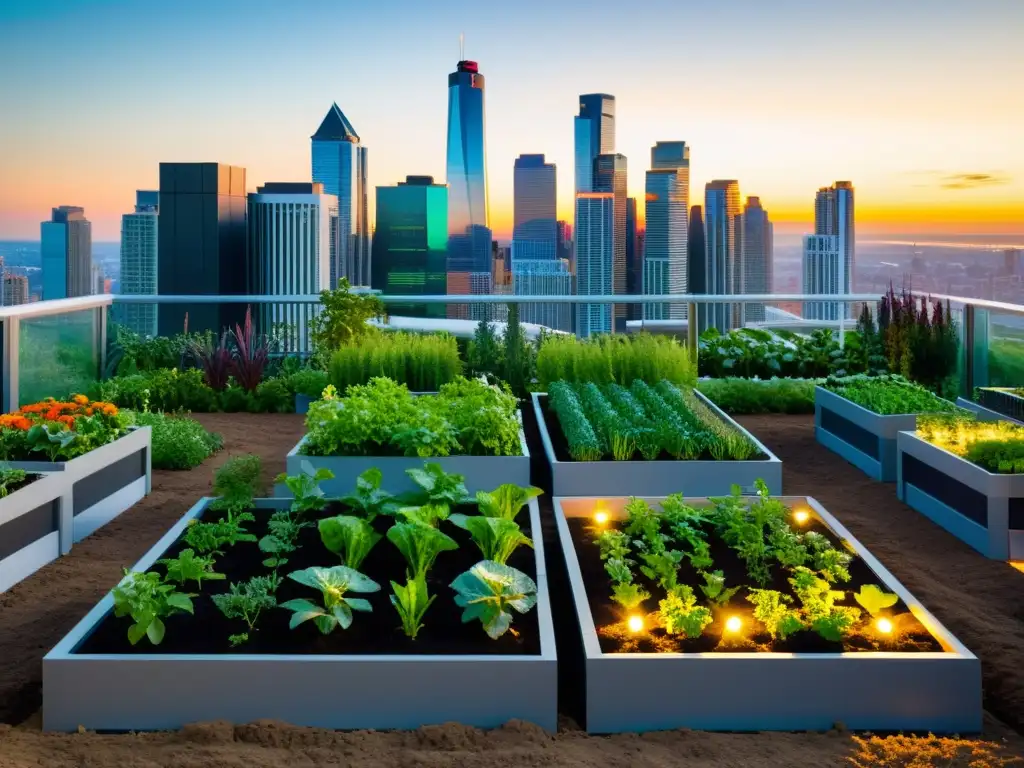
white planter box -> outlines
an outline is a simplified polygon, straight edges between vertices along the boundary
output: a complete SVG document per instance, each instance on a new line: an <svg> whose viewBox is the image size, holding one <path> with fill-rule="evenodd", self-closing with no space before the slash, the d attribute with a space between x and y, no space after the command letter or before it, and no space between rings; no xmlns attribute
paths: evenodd
<svg viewBox="0 0 1024 768"><path fill-rule="evenodd" d="M473 495L478 491L490 491L505 483L511 483L523 487L530 486L530 454L522 428L519 433L521 456L454 456L425 458L394 456L375 457L369 456L312 456L301 454L300 450L306 440L306 436L286 455L286 473L292 476L301 474L303 464L307 462L315 469L326 468L334 472L334 479L321 483L320 487L329 496L336 497L354 492L358 476L370 468L379 468L382 473L382 489L395 494L418 489L406 473L407 469L422 468L425 463L439 463L445 472L463 475L468 492ZM278 483L275 487L275 496L286 498L292 496L286 485Z"/></svg>
<svg viewBox="0 0 1024 768"><path fill-rule="evenodd" d="M70 549L71 539L72 504L66 479L59 472L40 476L26 486L0 499L0 593L5 591Z"/></svg>
<svg viewBox="0 0 1024 768"><path fill-rule="evenodd" d="M587 732L594 733L640 732L683 728L720 731L781 731L828 730L839 722L855 730L970 733L982 730L981 663L912 596L857 540L811 497L782 497L784 502L804 505L862 558L887 591L896 593L940 644L944 652L754 653L602 653L567 518L592 516L597 501L613 518L622 516L626 498L554 498L554 510L579 623L585 659ZM651 503L661 502L660 498L646 498Z"/></svg>
<svg viewBox="0 0 1024 768"><path fill-rule="evenodd" d="M72 516L72 542L78 542L128 509L147 495L151 489L151 428L147 426L134 429L123 437L88 453L65 462L25 461L8 463L10 467L38 473L60 473L71 486Z"/></svg>
<svg viewBox="0 0 1024 768"><path fill-rule="evenodd" d="M750 439L767 458L738 461L677 460L627 461L604 460L593 462L559 461L556 455L545 417L543 399L547 398L546 393L533 393L532 398L541 438L551 470L552 493L556 496L630 495L641 492L653 495L667 495L683 492L690 496L706 496L729 495L733 484L739 484L746 493L753 493L755 480L763 479L772 494L780 494L782 490L782 462L750 433L738 424L696 389L693 394L726 423ZM553 427L558 429L557 418L553 417Z"/></svg>
<svg viewBox="0 0 1024 768"><path fill-rule="evenodd" d="M70 485L72 512L72 539L62 551L66 552L71 542L78 542L128 509L147 495L151 489L151 428L146 426L133 429L123 437L66 462L27 461L9 462L10 467L36 473L61 473Z"/></svg>
<svg viewBox="0 0 1024 768"><path fill-rule="evenodd" d="M884 482L896 481L896 436L900 431L915 430L917 414L881 415L856 404L849 400L818 385L815 389L815 435L818 442L841 456L873 479Z"/></svg>
<svg viewBox="0 0 1024 768"><path fill-rule="evenodd" d="M1024 474L1003 474L993 473L922 439L912 432L901 432L898 437L899 471L897 482L898 498L989 558L1004 560L1024 560Z"/></svg>
<svg viewBox="0 0 1024 768"><path fill-rule="evenodd" d="M956 405L975 413L979 421L1008 421L1024 425L1024 399L1014 393L1008 388L979 388L980 402L976 403L963 397L957 398Z"/></svg>
<svg viewBox="0 0 1024 768"><path fill-rule="evenodd" d="M72 732L79 728L120 731L175 729L196 721L224 720L239 724L267 718L299 725L335 729L408 729L454 721L473 727L494 728L512 719L528 720L552 732L557 728L557 660L538 505L534 499L529 505L530 531L535 547L538 621L541 653L535 656L467 655L185 655L155 654L121 655L79 654L75 650L113 608L113 597L109 593L43 659L43 730ZM200 516L211 499L202 498L133 568L147 571L177 539L190 520ZM284 508L289 500L257 499L257 507Z"/></svg>

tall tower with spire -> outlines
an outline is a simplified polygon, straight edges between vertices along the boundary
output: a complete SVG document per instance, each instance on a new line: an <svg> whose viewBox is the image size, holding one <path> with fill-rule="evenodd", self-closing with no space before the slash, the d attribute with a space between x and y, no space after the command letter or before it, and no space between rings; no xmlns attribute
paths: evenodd
<svg viewBox="0 0 1024 768"><path fill-rule="evenodd" d="M489 225L484 98L485 80L476 62L462 59L448 78L447 184L449 189L447 282L449 294L471 293L482 294L490 293L492 286L492 233ZM486 313L487 306L474 304L472 308L451 306L449 317L476 317ZM460 36L460 52L464 42Z"/></svg>
<svg viewBox="0 0 1024 768"><path fill-rule="evenodd" d="M330 285L335 288L340 278L347 277L353 286L369 286L371 282L367 173L367 148L360 143L360 138L352 125L335 102L312 137L312 179L314 183L323 183L325 194L337 196L338 208L336 219L332 219Z"/></svg>

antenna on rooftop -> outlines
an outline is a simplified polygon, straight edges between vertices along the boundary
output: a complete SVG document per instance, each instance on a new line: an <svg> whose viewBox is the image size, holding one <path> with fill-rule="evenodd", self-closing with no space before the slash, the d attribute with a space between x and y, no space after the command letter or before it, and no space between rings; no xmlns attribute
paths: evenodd
<svg viewBox="0 0 1024 768"><path fill-rule="evenodd" d="M464 51L464 33L460 33L460 61L465 60Z"/></svg>

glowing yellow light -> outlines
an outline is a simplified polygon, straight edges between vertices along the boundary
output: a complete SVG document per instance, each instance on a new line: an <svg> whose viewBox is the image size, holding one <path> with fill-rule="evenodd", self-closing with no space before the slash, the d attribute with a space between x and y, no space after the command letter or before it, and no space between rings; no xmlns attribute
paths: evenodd
<svg viewBox="0 0 1024 768"><path fill-rule="evenodd" d="M801 525L806 523L810 518L810 514L805 510L798 510L793 513L794 522Z"/></svg>
<svg viewBox="0 0 1024 768"><path fill-rule="evenodd" d="M629 616L628 623L628 627L631 632L636 633L643 631L644 627L644 621L642 617L637 615Z"/></svg>
<svg viewBox="0 0 1024 768"><path fill-rule="evenodd" d="M883 634L890 634L893 630L893 624L888 618L878 618L875 623L876 629Z"/></svg>
<svg viewBox="0 0 1024 768"><path fill-rule="evenodd" d="M726 631L732 633L736 633L740 631L742 627L742 620L736 616L732 616L727 619L725 626Z"/></svg>
<svg viewBox="0 0 1024 768"><path fill-rule="evenodd" d="M605 525L608 521L608 513L604 511L599 511L594 515L594 519L597 525L601 526Z"/></svg>

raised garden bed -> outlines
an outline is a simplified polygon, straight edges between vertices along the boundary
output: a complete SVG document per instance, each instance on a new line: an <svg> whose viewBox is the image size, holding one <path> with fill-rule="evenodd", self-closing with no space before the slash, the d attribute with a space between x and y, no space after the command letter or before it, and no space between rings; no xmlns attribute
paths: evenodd
<svg viewBox="0 0 1024 768"><path fill-rule="evenodd" d="M978 416L979 420L989 421L993 420L1006 419L1019 423L1024 423L1024 398L1019 394L1020 390L1016 388L1005 388L987 387L977 389L978 403L962 398L958 398L957 405L973 412Z"/></svg>
<svg viewBox="0 0 1024 768"><path fill-rule="evenodd" d="M77 543L124 512L147 495L151 489L151 427L131 428L124 436L67 461L13 461L8 463L9 467L33 473L61 473L70 487L71 513L73 517L71 541Z"/></svg>
<svg viewBox="0 0 1024 768"><path fill-rule="evenodd" d="M599 543L600 532L625 530L638 502L621 497L554 498L554 510L581 633L585 659L586 729L593 734L682 728L725 731L826 730L841 722L850 729L967 733L979 731L982 723L981 664L833 517L810 497L779 497L769 500L742 498L716 504L706 499L642 498L639 509L653 509L667 548L685 551L671 585L663 581L672 568L651 568L629 537L650 540L641 523L626 536L627 582L615 558L615 533ZM745 526L757 519L765 524L769 572L761 585L750 573L752 560L742 560L726 537L743 529L723 523L730 508ZM782 533L809 550L808 572L778 562ZM698 531L709 546L699 562L700 551L680 531ZM846 567L850 581L843 581L834 567ZM759 505L758 517L742 511L748 505ZM846 628L827 640L828 626ZM775 591L757 596L751 586ZM803 590L788 579L806 579ZM693 508L700 510L705 519L692 517ZM647 592L630 595L634 586Z"/></svg>
<svg viewBox="0 0 1024 768"><path fill-rule="evenodd" d="M477 727L495 727L511 719L523 719L553 731L557 724L557 676L555 646L537 502L532 498L517 519L535 547L518 546L505 562L536 583L536 604L514 612L510 630L492 639L478 620L464 622L451 583L481 566L481 553L466 531L449 520L436 523L459 547L439 553L426 578L430 595L437 596L426 612L415 640L407 637L390 598L389 580L404 581L408 564L388 535L375 544L357 570L380 585L380 591L352 588L342 593L352 604L350 627L334 626L325 634L317 619L295 623L301 610L280 604L297 600L319 601L319 593L289 574L339 565L339 555L327 549L316 524L299 530L286 562L271 569L264 546L247 540L227 546L211 567L227 579L188 583L194 614L179 612L164 619L165 633L157 646L145 635L133 647L126 633L133 619L114 617L115 593L108 594L43 660L43 729L69 732L79 728L116 731L170 729L195 721L222 720L239 723L268 718L300 725L340 729L405 729L454 721ZM226 618L212 596L229 594L229 585L276 572L283 578L271 597L277 606L266 606L244 640L233 636L248 628L243 620ZM157 561L180 554L192 520L219 519L208 497L199 501L134 567L134 571L166 572ZM259 540L268 533L272 514L321 497L307 493L296 499L260 499L248 504L255 518L246 528ZM360 514L357 508L331 502L310 520ZM382 535L391 526L393 512L379 514L370 525ZM479 514L475 504L453 507L454 513ZM356 597L369 601L358 608Z"/></svg>
<svg viewBox="0 0 1024 768"><path fill-rule="evenodd" d="M922 438L913 432L906 431L898 434L898 462L897 495L899 499L987 557L1002 560L1024 560L1024 473L995 473Z"/></svg>
<svg viewBox="0 0 1024 768"><path fill-rule="evenodd" d="M639 492L666 495L684 488L688 494L709 496L728 494L734 484L740 485L745 492L753 493L756 479L764 479L772 493L782 493L782 463L758 440L698 391L693 391L693 397L703 407L708 418L720 420L720 428L735 436L735 440L749 445L749 459L716 459L705 450L692 458L677 458L661 449L655 458L647 459L637 450L628 459L618 460L607 454L595 460L574 460L561 424L551 405L550 396L545 393L533 393L532 398L542 441L552 474L552 488L555 496L618 495Z"/></svg>
<svg viewBox="0 0 1024 768"><path fill-rule="evenodd" d="M27 474L22 478L9 471L3 471L7 481L6 494L0 498L0 592L4 592L45 565L67 552L71 545L70 506L66 494L68 490L65 478L59 473L45 475Z"/></svg>
<svg viewBox="0 0 1024 768"><path fill-rule="evenodd" d="M818 442L842 457L873 479L884 482L894 482L897 476L896 437L899 432L916 429L917 413L892 414L884 415L862 406L822 386L815 387L815 435ZM954 404L946 403L951 410Z"/></svg>

